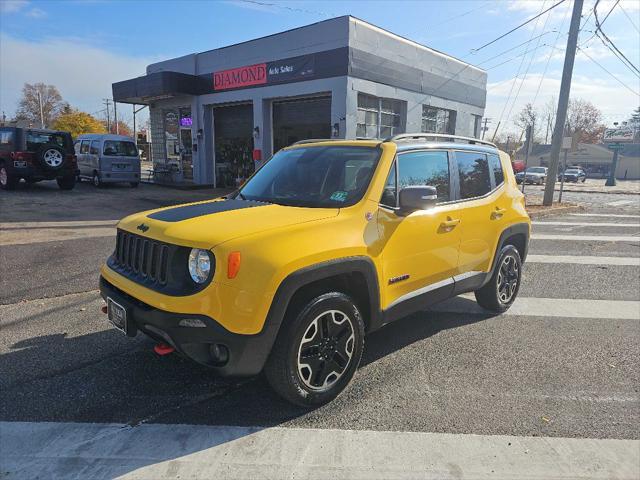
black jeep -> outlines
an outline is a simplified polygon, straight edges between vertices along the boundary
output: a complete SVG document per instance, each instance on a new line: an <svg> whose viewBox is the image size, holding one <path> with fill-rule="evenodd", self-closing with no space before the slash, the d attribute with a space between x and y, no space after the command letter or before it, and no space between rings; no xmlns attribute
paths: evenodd
<svg viewBox="0 0 640 480"><path fill-rule="evenodd" d="M64 190L70 190L75 186L76 178L79 173L71 135L67 132L41 129L12 127L0 127L0 188L8 190L14 189L22 177L29 184L39 181L56 179L59 187Z"/></svg>

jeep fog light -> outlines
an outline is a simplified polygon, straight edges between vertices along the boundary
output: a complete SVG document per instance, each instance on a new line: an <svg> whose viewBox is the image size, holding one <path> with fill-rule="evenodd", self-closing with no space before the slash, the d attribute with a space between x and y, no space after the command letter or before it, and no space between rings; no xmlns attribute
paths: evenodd
<svg viewBox="0 0 640 480"><path fill-rule="evenodd" d="M190 251L188 262L188 270L193 281L198 284L201 284L207 281L211 272L211 257L208 251L195 248Z"/></svg>
<svg viewBox="0 0 640 480"><path fill-rule="evenodd" d="M179 325L181 327L206 328L206 324L201 320L196 318L186 318L180 320Z"/></svg>

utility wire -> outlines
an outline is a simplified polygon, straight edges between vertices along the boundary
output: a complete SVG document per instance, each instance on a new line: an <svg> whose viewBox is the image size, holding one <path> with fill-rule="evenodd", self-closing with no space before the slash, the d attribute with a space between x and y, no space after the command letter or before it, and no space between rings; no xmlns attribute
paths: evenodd
<svg viewBox="0 0 640 480"><path fill-rule="evenodd" d="M585 50L580 47L577 48L584 53L587 58L588 58L594 63L607 73L613 78L621 85L627 89L632 93L640 98L640 94L624 83L617 77L608 70L598 62L590 56L588 54Z"/></svg>
<svg viewBox="0 0 640 480"><path fill-rule="evenodd" d="M519 25L507 32L501 35L495 39L487 43L476 49L472 49L472 52L475 53L496 42L512 33L533 21L537 19L544 14L550 11L556 7L564 2L566 0L561 0L546 10L542 11L542 12Z"/></svg>
<svg viewBox="0 0 640 480"><path fill-rule="evenodd" d="M590 42L596 35L598 28L597 11L597 7L600 1L601 0L596 0L589 16L589 19L593 13L595 16L595 22L596 30L592 32L592 34L590 38L584 42L582 42L580 46L583 46ZM617 0L607 14L603 20L601 26L605 22L613 10L618 4L621 0ZM586 25L586 21L585 23L582 28Z"/></svg>
<svg viewBox="0 0 640 480"><path fill-rule="evenodd" d="M627 69L637 77L640 78L640 74L637 70L633 64L629 64L613 49L604 40L598 33L597 35L599 39L600 39L604 46L614 54L621 62Z"/></svg>
<svg viewBox="0 0 640 480"><path fill-rule="evenodd" d="M640 33L640 29L638 27L626 11L622 6L622 4L620 4L619 7L620 9L627 18L637 32Z"/></svg>
<svg viewBox="0 0 640 480"><path fill-rule="evenodd" d="M598 18L597 10L594 9L594 14L596 26L596 34L599 32L604 38L626 61L633 69L640 73L640 69L639 69L624 55L608 37L602 29L602 25L606 20L615 6L619 3L620 0L617 0L611 10L607 15L601 23Z"/></svg>

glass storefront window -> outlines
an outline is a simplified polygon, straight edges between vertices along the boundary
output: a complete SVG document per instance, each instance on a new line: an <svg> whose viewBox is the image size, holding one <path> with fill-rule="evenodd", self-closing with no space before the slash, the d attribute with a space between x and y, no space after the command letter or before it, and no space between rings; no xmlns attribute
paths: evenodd
<svg viewBox="0 0 640 480"><path fill-rule="evenodd" d="M422 122L422 132L430 133L455 134L456 116L456 111L423 105Z"/></svg>
<svg viewBox="0 0 640 480"><path fill-rule="evenodd" d="M372 138L385 138L402 132L402 123L403 106L404 102L397 100L386 98L382 98L359 93L358 98L357 123L357 137Z"/></svg>

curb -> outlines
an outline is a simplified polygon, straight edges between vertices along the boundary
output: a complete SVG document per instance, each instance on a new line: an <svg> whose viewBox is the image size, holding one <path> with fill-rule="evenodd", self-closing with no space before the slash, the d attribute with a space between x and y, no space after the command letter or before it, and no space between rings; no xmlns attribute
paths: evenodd
<svg viewBox="0 0 640 480"><path fill-rule="evenodd" d="M553 206L546 209L532 212L528 212L530 218L533 219L559 214L578 212L586 209L583 205L568 205L566 206L559 206L557 207Z"/></svg>

